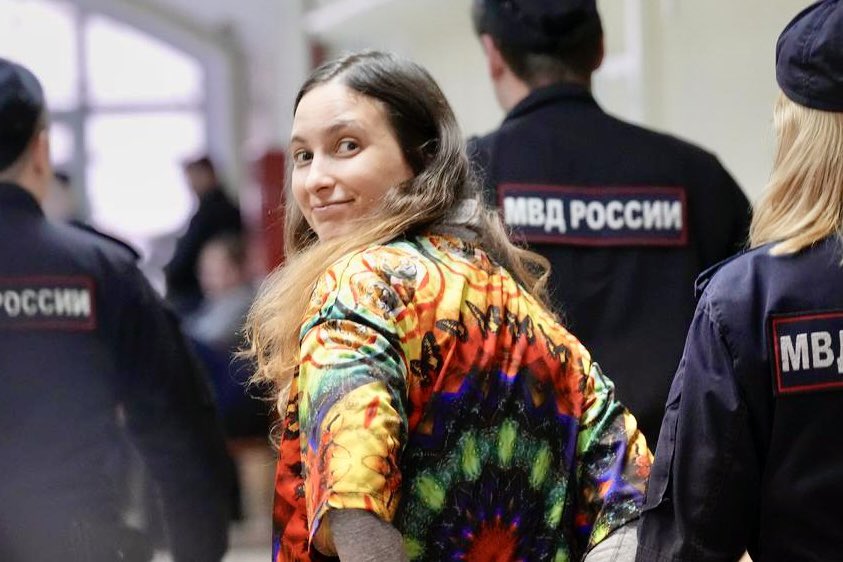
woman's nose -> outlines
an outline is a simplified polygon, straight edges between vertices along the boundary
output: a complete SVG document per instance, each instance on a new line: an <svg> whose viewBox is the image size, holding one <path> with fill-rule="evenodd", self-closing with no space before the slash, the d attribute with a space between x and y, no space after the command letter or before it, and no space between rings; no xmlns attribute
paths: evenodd
<svg viewBox="0 0 843 562"><path fill-rule="evenodd" d="M305 183L305 187L310 193L315 193L334 186L335 181L331 172L329 163L323 158L314 156L308 168L307 177Z"/></svg>

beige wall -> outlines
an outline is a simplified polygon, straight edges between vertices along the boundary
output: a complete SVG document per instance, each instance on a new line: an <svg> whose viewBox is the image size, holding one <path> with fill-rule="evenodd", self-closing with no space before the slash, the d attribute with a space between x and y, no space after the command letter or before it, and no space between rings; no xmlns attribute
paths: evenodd
<svg viewBox="0 0 843 562"><path fill-rule="evenodd" d="M810 2L806 0L599 0L607 37L607 61L595 80L595 95L606 110L617 115L695 142L718 155L752 199L756 198L767 177L772 156L771 107L776 94L773 65L775 40L787 21ZM385 48L407 55L427 67L439 82L452 104L467 135L492 130L502 117L487 79L482 52L472 32L469 15L470 0L394 0L375 3L375 7L332 27L317 30L315 34L335 51L365 47Z"/></svg>
<svg viewBox="0 0 843 562"><path fill-rule="evenodd" d="M776 94L773 67L775 39L787 21L811 0L598 0L606 30L608 58L595 78L595 96L609 113L691 140L716 153L754 200L766 181L772 156L771 108ZM389 49L415 59L430 70L451 101L466 134L481 134L494 128L502 118L487 77L482 52L472 30L469 15L471 0L335 0L319 3L326 7L306 13L302 8L303 0L211 0L198 4L190 0L122 0L131 5L166 8L160 17L181 13L178 19L201 35L218 35L229 28L240 47L234 89L243 106L236 108L238 123L245 123L243 155L257 155L271 145L284 143L288 138L292 97L306 74L309 55L307 37L320 40L334 52L369 47Z"/></svg>
<svg viewBox="0 0 843 562"><path fill-rule="evenodd" d="M648 89L646 121L657 128L670 131L706 146L718 155L753 200L766 183L771 164L774 143L771 118L772 106L778 91L774 69L775 43L780 32L793 15L809 4L808 0L710 0L700 2L674 0L666 9L652 9L647 24L651 39L646 55L655 87Z"/></svg>
<svg viewBox="0 0 843 562"><path fill-rule="evenodd" d="M482 50L472 31L469 12L470 0L393 0L347 21L343 24L316 34L317 38L328 46L334 54L361 48L373 48L389 50L410 58L427 68L440 85L451 103L466 134L477 134L493 129L504 117L495 100L491 86L486 75Z"/></svg>

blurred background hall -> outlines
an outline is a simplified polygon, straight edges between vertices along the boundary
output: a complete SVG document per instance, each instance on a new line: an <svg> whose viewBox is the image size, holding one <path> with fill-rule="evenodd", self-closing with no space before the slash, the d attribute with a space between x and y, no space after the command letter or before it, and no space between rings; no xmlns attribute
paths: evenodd
<svg viewBox="0 0 843 562"><path fill-rule="evenodd" d="M243 213L242 241L217 240L218 250L203 257L199 285L216 275L205 295L239 291L224 304L207 302L186 325L198 325L210 315L240 315L261 277L281 259L280 202L285 170L285 145L292 119L293 97L311 67L343 51L370 47L390 50L414 59L430 70L452 103L466 135L486 133L504 117L495 100L482 51L470 24L470 0L0 0L0 55L30 67L44 83L51 112L51 140L55 166L67 179L48 206L57 217L81 220L134 246L141 253L143 269L159 290L165 291L165 269L198 206L198 197L184 173L184 165L208 155L217 173L216 183ZM783 26L809 0L601 0L600 5L607 43L607 59L596 76L595 97L609 113L696 142L716 154L753 201L765 183L774 152L770 113L776 92L773 63L775 40ZM231 446L240 466L242 518L232 530L232 549L226 561L268 560L273 453L260 429L228 426ZM201 341L201 349L216 362L237 342ZM232 369L223 357L222 369Z"/></svg>

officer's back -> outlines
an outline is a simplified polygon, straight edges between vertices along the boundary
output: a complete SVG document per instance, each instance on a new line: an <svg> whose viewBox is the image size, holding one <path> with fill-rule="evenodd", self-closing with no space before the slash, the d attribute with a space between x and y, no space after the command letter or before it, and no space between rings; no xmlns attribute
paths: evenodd
<svg viewBox="0 0 843 562"><path fill-rule="evenodd" d="M700 299L670 395L652 470L641 524L637 560L736 560L746 549L756 562L843 559L843 397L843 133L843 1L821 0L802 11L783 31L776 47L777 79L782 91L773 112L778 148L768 185L756 207L750 231L752 249L711 270L699 279Z"/></svg>
<svg viewBox="0 0 843 562"><path fill-rule="evenodd" d="M774 244L762 245L714 269L700 280L701 298L681 366L674 381L649 486L641 539L644 549L639 560L648 561L673 556L690 559L712 560L748 549L756 561L837 560L843 546L843 477L843 440L837 428L843 427L843 290L843 247L839 238L831 234L792 256L770 255Z"/></svg>
<svg viewBox="0 0 843 562"><path fill-rule="evenodd" d="M119 493L111 466L120 447L121 416L161 492L175 560L220 560L227 542L226 461L211 405L174 322L135 265L132 251L116 242L75 227L47 222L38 204L51 178L43 96L36 78L25 69L0 58L0 476L0 559L5 561L58 560L146 560L151 554L144 537L121 523L118 502Z"/></svg>
<svg viewBox="0 0 843 562"><path fill-rule="evenodd" d="M499 129L473 143L472 149L489 191L515 236L551 261L550 295L572 329L589 345L596 359L616 383L619 398L633 411L650 442L655 442L671 377L679 360L685 333L694 311L693 280L702 270L737 251L745 238L749 215L748 200L714 156L688 143L622 121L604 113L590 93L591 77L603 58L602 26L593 0L475 0L474 16L500 103L509 112Z"/></svg>

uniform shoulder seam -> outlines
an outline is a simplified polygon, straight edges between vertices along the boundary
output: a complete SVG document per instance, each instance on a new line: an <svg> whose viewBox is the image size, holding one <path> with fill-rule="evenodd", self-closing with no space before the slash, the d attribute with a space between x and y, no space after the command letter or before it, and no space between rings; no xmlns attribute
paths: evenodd
<svg viewBox="0 0 843 562"><path fill-rule="evenodd" d="M74 222L67 226L77 231L80 231L88 235L93 237L96 242L105 246L127 253L133 263L137 263L140 259L140 254L136 249L126 242L108 234L102 232L90 225L83 223L78 223Z"/></svg>

